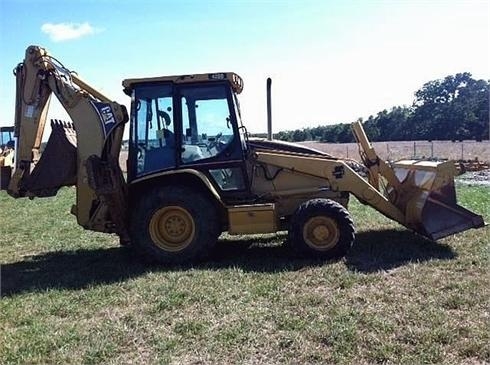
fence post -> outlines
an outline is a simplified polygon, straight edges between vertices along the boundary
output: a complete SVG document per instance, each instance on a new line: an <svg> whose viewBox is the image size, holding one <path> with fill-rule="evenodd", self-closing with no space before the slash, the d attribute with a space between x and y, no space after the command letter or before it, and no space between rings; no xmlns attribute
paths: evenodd
<svg viewBox="0 0 490 365"><path fill-rule="evenodd" d="M461 160L464 160L464 142L461 142Z"/></svg>
<svg viewBox="0 0 490 365"><path fill-rule="evenodd" d="M414 141L413 148L413 157L415 160L416 156L416 141Z"/></svg>
<svg viewBox="0 0 490 365"><path fill-rule="evenodd" d="M432 140L431 142L431 159L435 158L434 157L434 145Z"/></svg>

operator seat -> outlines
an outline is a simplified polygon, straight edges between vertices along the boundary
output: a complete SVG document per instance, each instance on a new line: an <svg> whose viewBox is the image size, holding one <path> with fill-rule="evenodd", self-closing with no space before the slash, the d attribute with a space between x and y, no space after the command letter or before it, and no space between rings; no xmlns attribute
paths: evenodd
<svg viewBox="0 0 490 365"><path fill-rule="evenodd" d="M162 131L161 141L165 144L160 147L148 149L145 154L145 163L144 168L146 172L160 170L175 167L175 159L176 145L174 133L168 128L171 123L171 119L167 112L158 109L157 114L160 119L163 119L165 127Z"/></svg>

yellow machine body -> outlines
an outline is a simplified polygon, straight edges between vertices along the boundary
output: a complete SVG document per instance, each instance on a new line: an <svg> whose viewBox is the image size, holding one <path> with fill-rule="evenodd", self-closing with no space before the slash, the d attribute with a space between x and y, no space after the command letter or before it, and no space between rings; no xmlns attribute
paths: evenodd
<svg viewBox="0 0 490 365"><path fill-rule="evenodd" d="M77 189L76 203L71 210L82 227L96 231L117 233L126 244L135 240L147 256L159 256L164 263L177 257L182 262L202 253L199 242L227 230L232 234L262 233L290 229L292 240L302 240L307 248L320 253L335 248L336 242L343 239L350 245L354 236L353 223L346 210L350 193L391 219L431 239L438 239L448 235L484 225L483 218L457 205L454 183L454 163L405 160L390 165L377 156L360 123L352 124L353 134L360 146L362 164L368 172L366 179L352 168L352 162L294 144L248 139L241 122L237 96L243 89L243 80L235 73L224 73L170 76L123 80L124 91L133 98L130 116L124 106L107 98L64 67L43 48L31 45L26 51L25 59L15 70L17 80L15 134L18 139L14 173L9 185L9 194L15 197L53 196L61 186L75 185ZM226 113L220 122L228 135L225 139L221 132L212 136L197 129L197 113L211 101L219 100ZM52 134L42 154L40 148L51 94L57 96L73 122L52 121ZM124 126L128 119L132 122L127 177L123 176L119 163ZM166 153L171 167L146 169L148 163L162 164ZM170 90L167 99L157 95L162 90ZM138 129L146 128L145 140L138 134ZM150 141L147 131L158 127ZM178 136L165 140L171 134L170 125ZM165 109L160 104L172 99ZM190 127L183 128L184 119Z"/></svg>
<svg viewBox="0 0 490 365"><path fill-rule="evenodd" d="M256 204L254 205L244 205L228 207L229 231L230 234L246 234L269 233L273 233L278 230L276 213L274 204Z"/></svg>

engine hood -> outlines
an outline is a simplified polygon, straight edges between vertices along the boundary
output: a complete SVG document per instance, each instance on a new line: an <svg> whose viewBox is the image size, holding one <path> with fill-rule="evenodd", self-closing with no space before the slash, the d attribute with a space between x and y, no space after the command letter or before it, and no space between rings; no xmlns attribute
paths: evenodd
<svg viewBox="0 0 490 365"><path fill-rule="evenodd" d="M319 155L329 157L334 157L326 153L313 148L307 147L299 144L288 142L276 140L270 140L259 138L249 138L248 142L247 144L249 148L253 149L272 150L289 152L306 154Z"/></svg>

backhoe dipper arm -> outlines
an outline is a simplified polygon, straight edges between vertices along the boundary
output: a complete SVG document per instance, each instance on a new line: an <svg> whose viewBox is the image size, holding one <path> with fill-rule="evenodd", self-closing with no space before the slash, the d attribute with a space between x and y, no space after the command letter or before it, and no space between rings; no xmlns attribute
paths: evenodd
<svg viewBox="0 0 490 365"><path fill-rule="evenodd" d="M9 186L9 194L15 197L30 196L28 197L41 196L37 192L29 189L28 181L33 179L31 173L40 159L40 147L48 110L51 94L55 95L72 119L77 138L76 155L76 170L77 203L71 210L77 217L78 223L84 227L97 230L105 230L103 215L107 216L107 207L104 207L90 183L90 177L87 171L89 158L96 157L104 161L117 160L120 151L124 128L124 124L128 119L126 108L108 98L88 85L71 72L65 68L44 49L37 46L31 46L27 48L24 61L13 70L16 77L15 134L17 138L17 147L14 173ZM60 160L66 156L57 156Z"/></svg>

